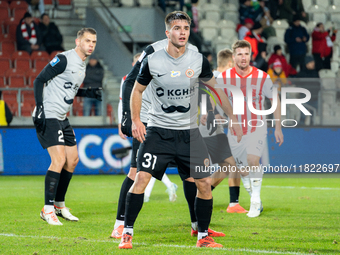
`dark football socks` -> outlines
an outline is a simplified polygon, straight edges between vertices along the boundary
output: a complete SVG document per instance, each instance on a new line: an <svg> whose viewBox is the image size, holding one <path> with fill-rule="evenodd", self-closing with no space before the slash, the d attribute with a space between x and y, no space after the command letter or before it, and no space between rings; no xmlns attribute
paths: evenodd
<svg viewBox="0 0 340 255"><path fill-rule="evenodd" d="M239 201L239 197L240 187L238 186L232 186L234 187L229 187L230 199L230 203L238 203Z"/></svg>
<svg viewBox="0 0 340 255"><path fill-rule="evenodd" d="M60 177L60 173L55 172L48 170L45 177L45 205L54 205L54 200L56 195L58 184Z"/></svg>
<svg viewBox="0 0 340 255"><path fill-rule="evenodd" d="M120 192L119 200L118 204L117 213L116 219L119 220L124 221L125 212L126 200L127 194L132 185L133 185L134 181L127 176L126 177L122 184Z"/></svg>
<svg viewBox="0 0 340 255"><path fill-rule="evenodd" d="M65 195L67 191L69 184L72 178L73 173L66 171L68 170L62 169L61 174L60 172L60 177L55 198L55 201L60 202L65 201Z"/></svg>
<svg viewBox="0 0 340 255"><path fill-rule="evenodd" d="M198 225L198 232L204 232L208 233L208 228L210 223L213 207L213 199L209 199L207 200L196 197L195 202L195 209Z"/></svg>
<svg viewBox="0 0 340 255"><path fill-rule="evenodd" d="M128 192L126 198L125 218L124 224L124 228L133 228L134 223L141 209L142 209L144 197L144 193L142 194L135 194Z"/></svg>
<svg viewBox="0 0 340 255"><path fill-rule="evenodd" d="M191 220L191 222L195 222L197 221L195 211L195 200L197 192L197 188L195 183L193 182L183 181L183 184L184 194L188 204Z"/></svg>

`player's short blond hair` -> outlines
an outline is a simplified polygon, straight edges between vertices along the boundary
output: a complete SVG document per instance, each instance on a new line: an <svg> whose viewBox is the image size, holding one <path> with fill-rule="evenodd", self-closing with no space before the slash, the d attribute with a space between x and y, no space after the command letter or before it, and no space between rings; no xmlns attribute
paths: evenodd
<svg viewBox="0 0 340 255"><path fill-rule="evenodd" d="M136 63L139 58L140 57L142 53L140 51L139 53L135 54L133 58L133 63Z"/></svg>
<svg viewBox="0 0 340 255"><path fill-rule="evenodd" d="M95 29L91 28L83 28L77 32L77 38L81 38L84 34L85 32L89 32L88 33L96 35L97 33Z"/></svg>
<svg viewBox="0 0 340 255"><path fill-rule="evenodd" d="M232 59L233 52L229 49L222 49L224 50L220 50L217 55L217 63L218 67L223 67L227 66L228 62L233 62L233 57Z"/></svg>
<svg viewBox="0 0 340 255"><path fill-rule="evenodd" d="M249 48L250 53L251 51L251 46L249 42L245 40L239 40L235 42L232 46L232 51L235 56L236 52L236 49L241 48Z"/></svg>
<svg viewBox="0 0 340 255"><path fill-rule="evenodd" d="M175 20L186 20L190 27L191 21L191 19L188 14L182 11L176 11L169 13L165 18L165 22L166 30L168 30L168 32L171 28L171 23Z"/></svg>

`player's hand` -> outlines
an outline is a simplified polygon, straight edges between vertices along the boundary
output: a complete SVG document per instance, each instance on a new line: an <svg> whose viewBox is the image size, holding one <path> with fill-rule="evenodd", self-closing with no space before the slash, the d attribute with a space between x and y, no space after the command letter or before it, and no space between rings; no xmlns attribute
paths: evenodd
<svg viewBox="0 0 340 255"><path fill-rule="evenodd" d="M132 131L133 137L139 141L141 144L145 140L146 130L144 124L139 120L140 121L132 122Z"/></svg>
<svg viewBox="0 0 340 255"><path fill-rule="evenodd" d="M44 110L43 104L40 104L36 106L35 118L34 119L34 124L38 132L44 134L46 126L46 124Z"/></svg>
<svg viewBox="0 0 340 255"><path fill-rule="evenodd" d="M101 87L97 88L93 88L89 87L88 89L87 87L85 94L86 92L86 97L90 98L94 98L100 101L102 101L102 92L101 94L102 89Z"/></svg>
<svg viewBox="0 0 340 255"><path fill-rule="evenodd" d="M276 139L276 143L280 143L279 144L280 147L284 141L284 137L281 129L275 129L275 130L274 134Z"/></svg>
<svg viewBox="0 0 340 255"><path fill-rule="evenodd" d="M132 132L132 124L130 112L123 112L123 114L121 122L121 130L123 134L129 137L133 137Z"/></svg>
<svg viewBox="0 0 340 255"><path fill-rule="evenodd" d="M127 136L122 133L121 128L121 124L118 124L118 128L119 136L124 140L128 139L126 138Z"/></svg>
<svg viewBox="0 0 340 255"><path fill-rule="evenodd" d="M236 133L237 139L238 144L241 140L243 135L243 132L241 126L238 124L233 124L237 122L237 120L238 119L234 118L233 119L229 121L229 127L230 131L234 133L235 135Z"/></svg>
<svg viewBox="0 0 340 255"><path fill-rule="evenodd" d="M213 111L208 111L207 118L207 129L210 130L210 124L211 126L212 127L210 132L209 135L211 136L217 129L217 125L214 125L214 122L215 116Z"/></svg>
<svg viewBox="0 0 340 255"><path fill-rule="evenodd" d="M207 115L201 115L200 122L203 126L205 126L207 122Z"/></svg>

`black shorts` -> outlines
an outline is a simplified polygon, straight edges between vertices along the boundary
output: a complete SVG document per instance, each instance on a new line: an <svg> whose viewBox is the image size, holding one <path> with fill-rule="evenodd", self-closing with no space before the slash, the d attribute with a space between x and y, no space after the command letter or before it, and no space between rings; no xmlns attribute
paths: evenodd
<svg viewBox="0 0 340 255"><path fill-rule="evenodd" d="M61 121L57 119L46 119L46 128L44 134L41 133L37 131L37 136L42 147L45 149L49 147L57 145L72 146L76 145L76 140L74 132L67 118L65 120Z"/></svg>
<svg viewBox="0 0 340 255"><path fill-rule="evenodd" d="M231 150L229 144L228 138L227 138L226 134L219 134L217 135L208 137L204 137L203 139L208 149L208 150L211 160L213 164L221 163L226 159L232 156Z"/></svg>
<svg viewBox="0 0 340 255"><path fill-rule="evenodd" d="M137 171L144 171L149 173L158 180L161 180L166 169L169 163L174 160L178 167L178 171L182 180L192 177L198 179L209 177L210 175L209 171L206 171L206 167L210 165L208 152L205 144L198 129L184 130L173 130L156 127L148 127L145 141L140 146L137 159Z"/></svg>

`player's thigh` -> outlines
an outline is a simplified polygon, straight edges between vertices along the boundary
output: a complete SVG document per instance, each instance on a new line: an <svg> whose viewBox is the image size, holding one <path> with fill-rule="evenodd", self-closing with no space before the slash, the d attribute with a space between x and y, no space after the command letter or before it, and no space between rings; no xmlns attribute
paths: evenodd
<svg viewBox="0 0 340 255"><path fill-rule="evenodd" d="M232 156L231 150L229 144L228 138L227 138L226 134L218 134L212 136L203 138L204 141L206 145L213 164L221 163L225 161L225 159L226 159Z"/></svg>
<svg viewBox="0 0 340 255"><path fill-rule="evenodd" d="M55 145L47 148L47 150L50 156L51 160L51 165L49 168L49 170L57 172L60 172L64 165L66 161L65 148L65 146L63 145Z"/></svg>
<svg viewBox="0 0 340 255"><path fill-rule="evenodd" d="M131 165L130 163L131 168L137 168L137 156L140 145L140 143L137 139L133 138L132 142L132 146L131 161Z"/></svg>
<svg viewBox="0 0 340 255"><path fill-rule="evenodd" d="M260 158L262 156L264 149L265 144L266 146L266 134L258 132L254 132L256 133L249 134L249 137L247 141L247 154L256 156ZM255 159L253 158L255 157L251 157L251 160Z"/></svg>
<svg viewBox="0 0 340 255"><path fill-rule="evenodd" d="M166 170L168 164L174 159L176 152L174 144L174 140L171 134L165 129L154 127L147 127L147 133L145 137L145 141L141 144L138 151L137 160L137 172L143 171L150 173L154 177L159 180L161 180Z"/></svg>
<svg viewBox="0 0 340 255"><path fill-rule="evenodd" d="M67 170L71 172L73 172L79 160L78 154L77 145L73 145L75 146L65 146L66 162L64 167L66 171Z"/></svg>
<svg viewBox="0 0 340 255"><path fill-rule="evenodd" d="M72 147L76 145L76 139L74 131L67 118L65 120L61 122L62 127L63 139L66 146L68 146Z"/></svg>
<svg viewBox="0 0 340 255"><path fill-rule="evenodd" d="M247 143L248 137L244 135L239 143L237 141L237 137L232 135L228 133L228 138L231 151L237 167L242 171L243 170L248 166L247 159Z"/></svg>
<svg viewBox="0 0 340 255"><path fill-rule="evenodd" d="M206 168L210 166L210 162L207 148L200 133L198 129L192 129L190 130L185 130L177 131L176 140L176 150L177 154L175 159L178 166L178 171L183 181L184 180L190 177L197 179L205 178L210 176L210 170Z"/></svg>
<svg viewBox="0 0 340 255"><path fill-rule="evenodd" d="M65 145L63 131L62 125L60 120L55 119L45 119L46 125L45 131L42 135L42 133L37 131L37 136L39 141L41 145L44 149L54 146L60 145L64 146Z"/></svg>

